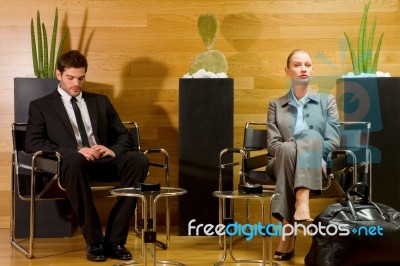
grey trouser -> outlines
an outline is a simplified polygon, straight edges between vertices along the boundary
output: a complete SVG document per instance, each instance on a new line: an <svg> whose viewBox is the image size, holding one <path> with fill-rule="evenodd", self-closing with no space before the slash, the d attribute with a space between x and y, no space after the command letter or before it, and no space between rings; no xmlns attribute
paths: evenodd
<svg viewBox="0 0 400 266"><path fill-rule="evenodd" d="M272 213L275 218L281 221L284 219L292 224L294 219L295 205L295 192L296 188L303 187L313 190L322 190L322 175L323 139L321 135L316 130L303 130L293 135L291 140L282 144L276 154L269 162L266 171L267 175L271 176L276 178L276 185L275 192L280 194L272 201Z"/></svg>

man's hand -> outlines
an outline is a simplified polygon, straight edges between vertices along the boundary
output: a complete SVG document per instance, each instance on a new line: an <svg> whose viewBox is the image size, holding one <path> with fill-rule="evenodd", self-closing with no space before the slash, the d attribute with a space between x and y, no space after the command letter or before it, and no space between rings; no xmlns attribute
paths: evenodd
<svg viewBox="0 0 400 266"><path fill-rule="evenodd" d="M108 156L113 157L115 157L116 156L114 152L110 149L102 145L95 145L92 147L90 147L99 153L100 154L100 158L103 158Z"/></svg>
<svg viewBox="0 0 400 266"><path fill-rule="evenodd" d="M106 147L102 145L95 145L92 147L87 147L81 148L78 152L84 155L87 160L90 161L99 160L97 159L103 158L108 156L115 157L115 153L113 151Z"/></svg>

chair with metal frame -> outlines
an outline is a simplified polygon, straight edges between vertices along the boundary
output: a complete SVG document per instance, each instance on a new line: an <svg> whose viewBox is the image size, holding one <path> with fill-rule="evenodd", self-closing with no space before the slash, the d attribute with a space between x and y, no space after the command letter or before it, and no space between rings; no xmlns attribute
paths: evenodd
<svg viewBox="0 0 400 266"><path fill-rule="evenodd" d="M274 192L276 180L266 175L265 168L268 163L267 138L267 122L246 122L244 130L244 139L242 148L228 148L221 151L220 156L220 161L219 190L214 192L213 195L219 198L219 215L220 223L227 225L234 222L233 218L234 208L233 200L238 199L246 199L246 223L250 223L250 207L249 200L254 199L261 201L267 198L270 198L270 210L272 200L279 195ZM370 166L370 152L366 148L366 162L358 163L356 157L360 154L354 154L354 146L359 150L360 146L352 144L352 147L348 146L342 138L342 144L340 149L329 154L328 171L328 175L324 176L321 198L330 195L337 197L343 196L343 188L336 178L339 171L351 172L351 183L357 182L357 170L363 165L366 172L371 173ZM240 165L238 190L229 192L223 190L222 183L223 169ZM234 241L230 236L229 252L232 259L238 263L242 262L251 263L266 263L265 237L263 237L263 260L249 259L238 259L234 257L232 249L232 243ZM223 264L226 259L228 250L226 234L220 240L220 244L224 249L224 257L214 265ZM240 154L240 160L232 162L231 161L225 162L223 156L229 153L233 153ZM269 262L272 266L272 239L270 236L269 241ZM352 164L347 164L343 156L349 154L352 158ZM364 139L368 141L369 131L361 131L367 135L363 135L359 139ZM343 131L349 127L348 124L346 128L341 126L341 133L346 136L349 132ZM272 223L272 213L269 211L268 221ZM229 208L226 202L227 198L230 200ZM362 143L361 147L369 147ZM328 189L332 189L332 193L327 192ZM352 122L353 127L356 124Z"/></svg>
<svg viewBox="0 0 400 266"><path fill-rule="evenodd" d="M330 165L328 174L330 174L332 179L336 179L341 188L346 189L359 182L366 182L370 188L370 197L372 194L372 156L369 144L371 123L360 121L355 122L351 121L346 122L340 122L340 128L341 136L339 149L332 152L328 155L328 165ZM352 178L348 178L349 175ZM351 183L348 182L350 179Z"/></svg>
<svg viewBox="0 0 400 266"><path fill-rule="evenodd" d="M267 139L267 122L246 122L244 129L243 147L239 148L228 148L224 149L220 152L219 163L219 189L212 194L219 199L219 218L220 224L228 225L234 222L234 199L240 199L245 200L245 215L246 223L250 223L250 200L256 200L260 202L261 206L262 220L264 220L264 200L272 195L275 187L275 180L267 177L265 173L265 168L268 162ZM222 180L224 170L236 166L240 166L238 187L236 191L224 191ZM266 255L266 240L263 236L262 243L263 257L261 260L253 259L239 259L234 256L232 247L233 241L240 239L241 237L235 239L229 238L229 254L233 261L237 263L261 263L265 264L267 260ZM219 238L220 246L224 248L224 256L217 262L213 265L219 265L224 263L228 254L228 246L226 234ZM239 154L239 161L234 156L234 161L226 161L224 156L231 153Z"/></svg>
<svg viewBox="0 0 400 266"><path fill-rule="evenodd" d="M132 137L134 144L135 150L140 151L148 157L149 161L149 166L164 169L165 181L165 186L170 187L169 161L169 154L165 149L161 148L151 148L143 150L141 146L141 142L140 133L139 127L137 123L133 121L123 122L128 129ZM170 243L170 208L168 198L167 196L165 199L166 230L165 228L166 239L165 243L158 240L156 240L156 245L161 248L167 249ZM137 208L135 210L135 232L138 237L141 237L141 231L139 226L143 226L144 215L146 215L142 209L142 218L140 222L138 221ZM151 220L147 219L148 221L148 226L152 224Z"/></svg>
<svg viewBox="0 0 400 266"><path fill-rule="evenodd" d="M10 239L13 246L27 257L32 259L35 234L35 203L41 201L58 200L67 199L67 195L62 185L60 177L60 163L62 159L58 152L39 151L33 154L28 154L24 152L25 141L26 123L12 123L13 152L12 157L12 183L11 191L12 197ZM16 196L22 200L30 202L29 213L29 242L28 247L25 247L17 240L15 228L16 220ZM135 144L134 150L142 152L147 156L153 153L161 153L165 161L161 163L150 161L149 165L165 169L166 184L169 185L169 160L167 151L161 148L141 150L139 128L136 122L127 122L128 128L131 134ZM117 188L118 182L102 182L91 182L91 187L94 197L98 197L111 196L111 190ZM165 244L159 241L156 243L163 248L167 248L169 243L169 206L167 201L166 203L167 240Z"/></svg>
<svg viewBox="0 0 400 266"><path fill-rule="evenodd" d="M29 258L33 258L33 247L35 235L35 206L36 201L54 200L67 199L67 195L61 185L60 180L60 169L59 165L61 160L60 154L56 152L51 152L39 151L32 155L24 152L25 135L26 127L26 123L12 123L12 132L13 148L12 161L11 210L11 228L10 232L11 244L22 253ZM26 248L16 240L16 194L22 201L30 201L29 218L29 241L28 248ZM40 187L40 192L36 183L39 182L42 186L42 175L47 175L49 179L46 185Z"/></svg>

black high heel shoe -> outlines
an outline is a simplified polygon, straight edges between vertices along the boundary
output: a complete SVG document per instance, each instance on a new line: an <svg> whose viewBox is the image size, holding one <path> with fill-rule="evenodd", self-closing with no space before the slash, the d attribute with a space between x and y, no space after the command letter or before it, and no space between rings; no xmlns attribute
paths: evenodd
<svg viewBox="0 0 400 266"><path fill-rule="evenodd" d="M288 252L283 252L275 251L274 255L274 259L278 261L286 261L292 259L292 258L294 255L294 249L293 247L292 251Z"/></svg>
<svg viewBox="0 0 400 266"><path fill-rule="evenodd" d="M274 259L278 261L285 261L289 260L293 258L295 253L295 246L296 236L294 236L294 240L293 249L289 252L285 252L275 251L274 255ZM279 257L280 258L275 258L275 257Z"/></svg>

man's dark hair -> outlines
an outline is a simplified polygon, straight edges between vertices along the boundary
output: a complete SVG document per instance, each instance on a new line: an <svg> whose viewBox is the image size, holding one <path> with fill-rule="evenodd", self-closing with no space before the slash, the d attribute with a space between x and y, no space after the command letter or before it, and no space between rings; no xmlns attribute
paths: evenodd
<svg viewBox="0 0 400 266"><path fill-rule="evenodd" d="M87 61L84 55L82 55L79 51L75 50L71 50L63 54L58 58L57 63L57 70L59 70L62 74L66 68L72 68L70 67L77 68L85 68L85 72L87 71L88 65Z"/></svg>

